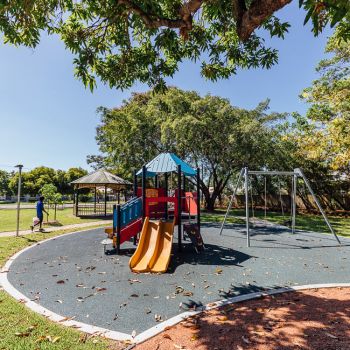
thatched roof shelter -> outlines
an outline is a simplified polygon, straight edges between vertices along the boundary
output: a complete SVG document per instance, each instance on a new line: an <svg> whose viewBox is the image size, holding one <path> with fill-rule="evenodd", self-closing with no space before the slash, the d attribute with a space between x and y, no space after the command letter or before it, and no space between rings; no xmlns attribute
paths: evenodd
<svg viewBox="0 0 350 350"><path fill-rule="evenodd" d="M105 170L101 169L73 181L70 184L74 186L75 191L74 202L74 214L77 216L106 216L112 214L113 203L109 202L107 206L107 190L110 189L113 191L117 192L117 203L120 204L120 192L126 190L132 186L132 183L117 176ZM93 203L79 203L79 189L93 189L95 194ZM100 203L98 199L97 189L104 191L104 202Z"/></svg>
<svg viewBox="0 0 350 350"><path fill-rule="evenodd" d="M105 187L113 189L118 191L132 186L132 183L102 169L103 170L98 170L94 172L84 176L76 180L71 182L71 183L76 189L85 188Z"/></svg>

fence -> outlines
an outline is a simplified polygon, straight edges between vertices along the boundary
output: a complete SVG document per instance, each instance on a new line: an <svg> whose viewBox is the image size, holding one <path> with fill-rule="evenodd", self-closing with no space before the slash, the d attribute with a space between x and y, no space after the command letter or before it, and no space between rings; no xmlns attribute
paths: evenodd
<svg viewBox="0 0 350 350"><path fill-rule="evenodd" d="M101 203L79 203L78 206L74 205L73 208L73 212L75 216L111 216L113 213L113 203Z"/></svg>
<svg viewBox="0 0 350 350"><path fill-rule="evenodd" d="M318 197L322 204L323 208L329 212L337 212L341 213L343 211L350 210L350 196L346 194L340 197L334 198L331 203L328 198L324 196ZM291 199L290 195L284 194L280 196L268 194L266 197L266 207L270 210L275 210L280 211L282 204L284 212L290 212L291 208ZM302 197L299 195L297 195L296 200L296 204L298 209L302 211L318 211L317 207L311 195L306 195ZM254 207L261 209L265 207L265 198L263 194L261 195L249 195L250 206L253 204ZM233 203L233 207L240 208L244 208L245 204L245 199L244 195L237 195ZM219 207L227 207L228 202L229 198L225 196L221 202L222 203L217 203Z"/></svg>

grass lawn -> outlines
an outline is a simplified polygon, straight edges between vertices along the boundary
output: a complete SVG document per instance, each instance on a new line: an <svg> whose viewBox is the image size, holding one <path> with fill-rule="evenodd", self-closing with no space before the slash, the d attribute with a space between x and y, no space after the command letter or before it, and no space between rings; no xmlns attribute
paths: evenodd
<svg viewBox="0 0 350 350"><path fill-rule="evenodd" d="M121 344L97 337L89 337L73 329L56 324L33 312L11 297L4 291L0 290L0 350L34 350L38 349L43 350L51 350L81 349L88 350L92 349L96 350L119 349L125 348L125 344ZM27 246L35 243L43 239L63 234L68 232L64 230L44 234L32 234L17 238L11 237L0 237L0 266L2 266L11 255Z"/></svg>
<svg viewBox="0 0 350 350"><path fill-rule="evenodd" d="M307 214L297 214L296 219L296 228L302 230L326 233L330 233L328 228L321 215ZM346 236L350 235L350 218L343 217L327 216L333 228L338 235ZM202 212L201 217L202 221L222 223L225 212L224 210L218 210L214 213ZM235 209L230 212L227 222L232 223L238 223L245 224L245 211L241 209ZM279 224L282 224L290 218L289 213L286 213L284 218L281 213L275 212L267 212L266 220ZM254 216L260 219L264 219L264 210L254 210ZM252 213L250 213L250 217L252 217Z"/></svg>
<svg viewBox="0 0 350 350"><path fill-rule="evenodd" d="M62 210L57 210L56 220L59 221L53 226L58 226L72 224L97 221L101 219L95 218L80 218L73 215L73 208L67 208ZM16 219L17 211L9 209L10 210L0 210L0 232L9 231L16 231ZM24 230L28 229L32 223L32 219L36 216L36 209L23 209L20 213L20 230ZM54 217L54 210L50 209L49 214L49 221L53 221ZM46 214L44 214L44 223L46 220Z"/></svg>

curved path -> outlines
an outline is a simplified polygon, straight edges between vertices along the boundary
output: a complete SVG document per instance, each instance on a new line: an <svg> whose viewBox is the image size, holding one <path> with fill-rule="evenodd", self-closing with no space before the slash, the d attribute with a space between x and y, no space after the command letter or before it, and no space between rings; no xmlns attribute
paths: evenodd
<svg viewBox="0 0 350 350"><path fill-rule="evenodd" d="M331 236L314 233L300 233L293 236L282 227L258 227L252 230L251 248L245 247L245 236L242 226L231 226L222 236L218 236L218 227L207 225L202 230L206 251L198 256L190 245L186 246L183 253L179 256L175 246L169 273L161 275L142 274L136 275L129 271L128 262L134 248L132 244L123 245L123 255L104 255L100 241L105 237L102 229L97 229L65 235L38 244L18 255L13 261L6 276L11 285L28 298L59 315L73 318L77 321L120 332L122 338L135 330L137 334L187 310L191 310L215 301L269 288L287 287L305 284L334 283L348 282L350 274L350 246L347 239L342 239L345 244L338 246Z"/></svg>

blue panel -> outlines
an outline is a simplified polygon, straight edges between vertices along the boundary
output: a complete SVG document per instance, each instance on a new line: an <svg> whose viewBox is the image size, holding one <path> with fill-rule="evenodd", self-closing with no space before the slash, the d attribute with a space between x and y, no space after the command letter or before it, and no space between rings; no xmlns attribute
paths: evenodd
<svg viewBox="0 0 350 350"><path fill-rule="evenodd" d="M132 199L121 206L121 227L124 227L142 216L142 207L141 198L134 198ZM116 228L117 224L117 210L114 210L113 215L113 227Z"/></svg>

